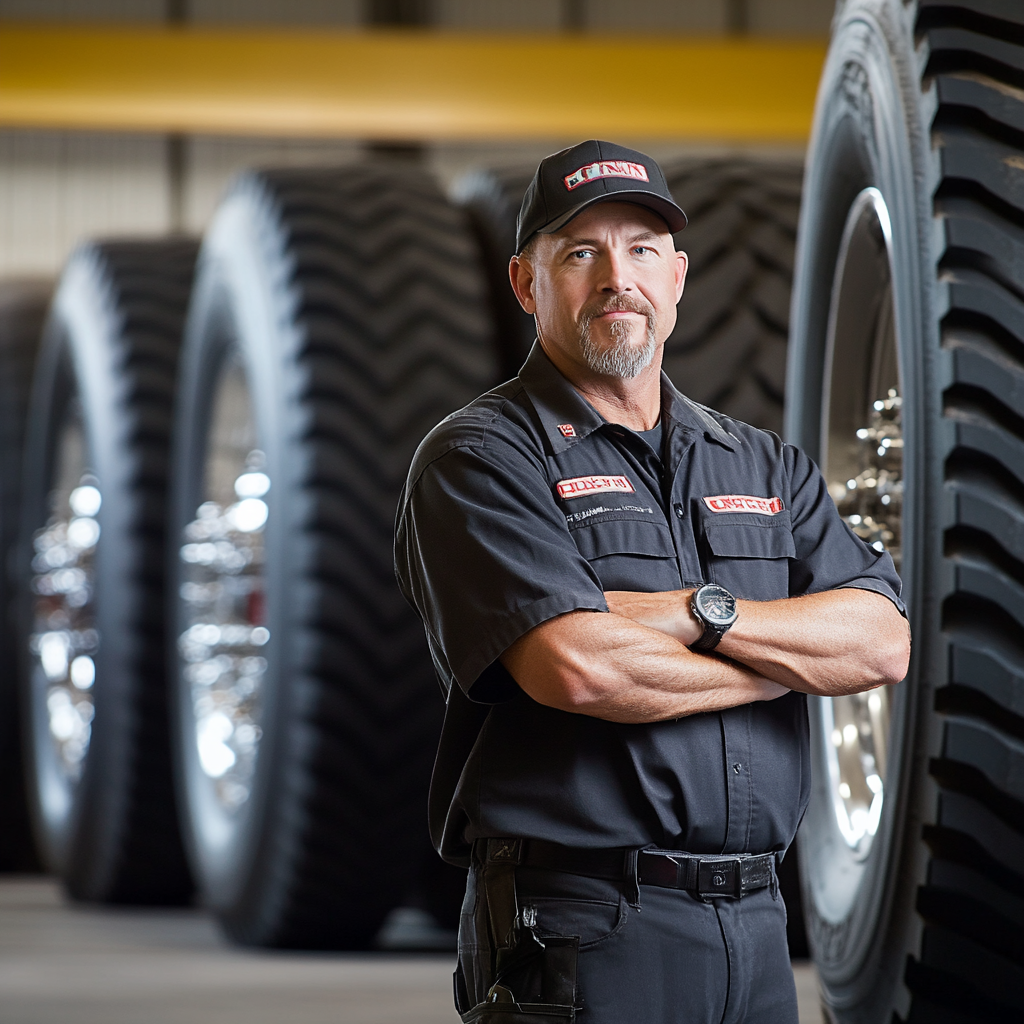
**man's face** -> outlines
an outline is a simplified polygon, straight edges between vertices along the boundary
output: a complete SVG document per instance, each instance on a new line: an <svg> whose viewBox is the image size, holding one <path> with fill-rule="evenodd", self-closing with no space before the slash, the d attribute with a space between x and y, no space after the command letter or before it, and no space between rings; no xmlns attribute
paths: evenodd
<svg viewBox="0 0 1024 1024"><path fill-rule="evenodd" d="M677 252L665 222L653 212L635 204L609 201L592 206L555 234L537 236L528 254L512 262L512 284L526 312L536 314L540 339L551 354L599 376L634 378L654 362L654 369L660 368L660 350L676 322L676 305L682 293L687 263L685 253Z"/></svg>

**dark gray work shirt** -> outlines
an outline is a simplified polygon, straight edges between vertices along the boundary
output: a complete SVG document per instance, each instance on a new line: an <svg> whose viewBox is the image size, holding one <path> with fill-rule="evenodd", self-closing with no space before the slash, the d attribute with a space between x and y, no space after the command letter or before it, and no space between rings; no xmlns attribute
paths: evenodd
<svg viewBox="0 0 1024 1024"><path fill-rule="evenodd" d="M619 724L541 706L521 690L497 659L519 636L550 618L573 611L607 612L604 590L673 591L715 581L743 599L763 601L845 587L874 590L902 607L892 559L861 542L841 520L816 467L804 454L777 437L692 403L662 375L661 458L640 435L601 418L536 346L518 377L450 416L428 435L415 456L399 508L396 542L397 575L404 594L420 614L448 705L430 791L431 836L445 859L466 864L472 839L497 836L533 837L581 847L653 846L704 853L773 851L788 848L807 802L810 778L806 697L794 692L775 700L649 724Z"/></svg>

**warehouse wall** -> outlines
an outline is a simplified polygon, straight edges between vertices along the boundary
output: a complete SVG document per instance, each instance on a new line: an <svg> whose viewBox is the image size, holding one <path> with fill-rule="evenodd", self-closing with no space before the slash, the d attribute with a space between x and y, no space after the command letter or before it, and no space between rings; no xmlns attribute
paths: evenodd
<svg viewBox="0 0 1024 1024"><path fill-rule="evenodd" d="M264 164L345 163L359 158L365 150L356 142L195 138L0 130L0 275L55 274L73 247L83 238L121 234L151 234L173 230L202 231L230 179L243 168ZM0 18L29 18L68 21L116 21L351 26L393 20L397 11L440 28L473 30L713 33L748 31L754 35L827 33L834 0L387 0L0 0ZM428 147L423 154L429 166L447 181L475 163L532 163L559 146L555 140L533 144L458 144ZM653 156L666 159L694 148L662 145L648 147Z"/></svg>
<svg viewBox="0 0 1024 1024"><path fill-rule="evenodd" d="M158 136L106 135L87 133L1 132L0 137L0 275L53 274L78 240L100 234L163 232L169 226L169 188L166 140Z"/></svg>

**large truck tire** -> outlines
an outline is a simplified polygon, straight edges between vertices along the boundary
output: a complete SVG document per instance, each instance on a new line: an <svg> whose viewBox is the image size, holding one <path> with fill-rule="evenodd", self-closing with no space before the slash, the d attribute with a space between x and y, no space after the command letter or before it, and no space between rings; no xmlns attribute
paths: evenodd
<svg viewBox="0 0 1024 1024"><path fill-rule="evenodd" d="M179 794L192 862L206 901L233 939L246 944L300 948L357 948L369 945L388 912L402 902L427 850L426 794L443 708L420 623L401 597L393 576L393 523L397 499L417 443L436 422L498 380L485 287L467 219L420 169L369 165L334 169L265 171L242 177L220 206L204 243L188 327L177 416L172 546Z"/></svg>
<svg viewBox="0 0 1024 1024"><path fill-rule="evenodd" d="M665 345L664 368L675 384L691 398L751 424L778 432L782 427L788 324L795 240L800 201L802 161L786 156L760 158L701 158L664 165L667 184L688 215L689 225L675 240L691 256L686 289L679 305L677 325ZM471 170L454 184L452 195L470 214L487 276L505 376L515 376L536 336L533 319L521 310L509 283L508 263L515 250L516 218L533 170L512 168Z"/></svg>
<svg viewBox="0 0 1024 1024"><path fill-rule="evenodd" d="M197 248L191 240L150 242L116 241L84 245L68 260L54 297L33 382L25 449L20 574L22 679L29 792L37 834L46 862L75 898L116 903L173 904L188 900L192 887L177 826L172 782L165 658L165 551L166 501L175 372Z"/></svg>
<svg viewBox="0 0 1024 1024"><path fill-rule="evenodd" d="M909 676L899 687L853 697L811 700L813 787L800 835L801 870L811 943L829 1019L844 1022L992 1022L1024 1019L1024 548L1024 98L1024 8L1016 1L849 0L839 8L819 95L804 187L793 305L786 434L818 459L834 499L851 528L878 548L888 547L900 567L914 640Z"/></svg>
<svg viewBox="0 0 1024 1024"><path fill-rule="evenodd" d="M18 644L15 564L21 504L22 453L31 378L53 285L48 280L11 280L0 282L0 872L34 872L42 867L32 834L24 775L17 659Z"/></svg>

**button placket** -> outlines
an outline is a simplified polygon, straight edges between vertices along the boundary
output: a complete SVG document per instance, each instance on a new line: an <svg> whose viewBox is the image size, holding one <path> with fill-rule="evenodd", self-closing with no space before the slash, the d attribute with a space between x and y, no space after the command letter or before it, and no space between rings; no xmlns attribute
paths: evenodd
<svg viewBox="0 0 1024 1024"><path fill-rule="evenodd" d="M749 770L751 749L750 706L745 706L721 712L726 782L728 802L725 852L744 852L749 844L752 809L751 780Z"/></svg>

